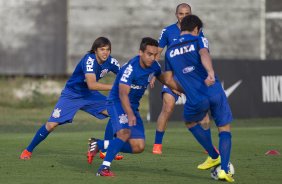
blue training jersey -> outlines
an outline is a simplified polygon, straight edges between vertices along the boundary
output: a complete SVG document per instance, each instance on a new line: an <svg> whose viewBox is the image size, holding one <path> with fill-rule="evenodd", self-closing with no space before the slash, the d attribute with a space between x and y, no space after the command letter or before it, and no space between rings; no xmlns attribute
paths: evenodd
<svg viewBox="0 0 282 184"><path fill-rule="evenodd" d="M179 27L178 28L177 23L175 23L171 25L166 27L163 29L159 38L159 47L161 48L165 48L166 46L170 46L173 42L177 40L180 35L181 31ZM204 37L203 31L201 30L199 34L199 36Z"/></svg>
<svg viewBox="0 0 282 184"><path fill-rule="evenodd" d="M104 63L100 65L98 62L94 53L88 53L83 57L77 65L73 73L67 82L65 88L67 88L68 89L64 91L70 91L80 95L86 95L90 93L94 93L98 91L94 90L89 90L85 78L85 74L92 73L96 75L96 81L98 81L105 76L108 72L112 72L116 74L119 72L120 66L118 61L114 58L110 56L108 58Z"/></svg>
<svg viewBox="0 0 282 184"><path fill-rule="evenodd" d="M192 105L194 105L210 97L224 92L220 83L217 77L214 85L207 87L204 81L207 77L207 73L201 61L199 50L204 48L208 49L208 42L207 38L202 37L198 36L194 36L190 34L186 34L179 37L167 50L165 56L166 57L165 68L166 71L173 71L184 91L187 98L187 102Z"/></svg>
<svg viewBox="0 0 282 184"><path fill-rule="evenodd" d="M112 89L108 97L108 100L115 101L120 101L119 94L119 84L125 84L129 86L130 86L129 99L133 110L137 110L139 106L139 102L143 95L150 81L153 76L159 76L161 73L161 68L158 62L156 60L150 67L146 68L142 68L140 64L140 56L136 56L123 66L117 76Z"/></svg>

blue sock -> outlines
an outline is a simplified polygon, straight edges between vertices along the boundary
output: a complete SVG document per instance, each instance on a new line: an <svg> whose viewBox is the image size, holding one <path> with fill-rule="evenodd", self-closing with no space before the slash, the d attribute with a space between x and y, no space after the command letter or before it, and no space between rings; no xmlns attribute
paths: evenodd
<svg viewBox="0 0 282 184"><path fill-rule="evenodd" d="M212 142L211 135L207 132L198 124L197 125L189 129L196 139L208 153L211 158L214 159L218 158L219 155L218 154L214 148Z"/></svg>
<svg viewBox="0 0 282 184"><path fill-rule="evenodd" d="M112 122L111 124L111 119L109 119L109 120L106 127L104 135L104 140L113 140L114 135L113 131Z"/></svg>
<svg viewBox="0 0 282 184"><path fill-rule="evenodd" d="M132 153L132 148L129 142L125 142L120 151L124 153Z"/></svg>
<svg viewBox="0 0 282 184"><path fill-rule="evenodd" d="M210 137L211 140L211 132L210 128L206 130L204 128L204 130L206 134L206 136Z"/></svg>
<svg viewBox="0 0 282 184"><path fill-rule="evenodd" d="M37 132L29 145L26 149L30 152L32 152L35 147L47 137L49 133L47 129L46 128L45 124L43 125L42 125L40 129Z"/></svg>
<svg viewBox="0 0 282 184"><path fill-rule="evenodd" d="M161 131L156 130L155 137L155 144L162 144L162 142L165 131L161 132Z"/></svg>
<svg viewBox="0 0 282 184"><path fill-rule="evenodd" d="M205 129L202 127L205 132L206 136L209 137L210 140L212 140L211 133L211 129L209 128L210 129Z"/></svg>
<svg viewBox="0 0 282 184"><path fill-rule="evenodd" d="M224 131L219 133L219 149L221 157L221 166L222 170L224 170L227 174L228 172L228 164L230 160L230 155L232 143L231 141L231 137L232 137L230 132L229 132Z"/></svg>
<svg viewBox="0 0 282 184"><path fill-rule="evenodd" d="M98 171L100 171L100 170L105 168L106 167L110 167L111 163L115 157L116 154L120 151L123 146L125 142L122 140L118 138L114 138L116 139L112 140L108 147L106 157L105 157L103 162L101 166L99 167Z"/></svg>
<svg viewBox="0 0 282 184"><path fill-rule="evenodd" d="M106 127L104 135L104 140L113 140L114 134L113 133L113 129L111 121L111 119L109 119L109 120ZM106 152L106 149L103 148L105 147L101 148L102 153L103 152Z"/></svg>

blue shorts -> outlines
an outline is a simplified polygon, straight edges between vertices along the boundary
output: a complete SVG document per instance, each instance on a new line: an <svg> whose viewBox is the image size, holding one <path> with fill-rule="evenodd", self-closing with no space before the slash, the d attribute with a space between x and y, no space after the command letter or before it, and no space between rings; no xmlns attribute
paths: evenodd
<svg viewBox="0 0 282 184"><path fill-rule="evenodd" d="M72 95L72 94L68 92L68 93L63 91L48 121L49 122L56 122L60 124L69 123L71 123L74 117L78 110L82 110L94 116L99 119L103 119L109 117L100 113L105 110L106 110L106 96L105 96L98 92L94 93L90 93L89 95L83 96Z"/></svg>
<svg viewBox="0 0 282 184"><path fill-rule="evenodd" d="M185 122L198 122L202 120L205 116L209 109L211 111L211 115L216 123L217 127L223 126L230 123L233 119L231 110L227 100L226 95L222 93L205 100L193 106L190 105L186 102L184 106L184 118Z"/></svg>
<svg viewBox="0 0 282 184"><path fill-rule="evenodd" d="M122 107L121 102L117 101L108 101L107 104L107 110L111 118L111 120L113 128L113 133L115 133L122 129L130 129L131 131L130 139L145 139L145 133L144 129L143 122L138 111L134 111L134 115L135 113L137 123L136 126L129 126L128 123L127 115L124 111Z"/></svg>
<svg viewBox="0 0 282 184"><path fill-rule="evenodd" d="M167 93L174 97L176 103L177 99L178 101L179 96L173 92L172 91L171 89L164 85L163 86L161 93L163 98L163 94L166 93Z"/></svg>

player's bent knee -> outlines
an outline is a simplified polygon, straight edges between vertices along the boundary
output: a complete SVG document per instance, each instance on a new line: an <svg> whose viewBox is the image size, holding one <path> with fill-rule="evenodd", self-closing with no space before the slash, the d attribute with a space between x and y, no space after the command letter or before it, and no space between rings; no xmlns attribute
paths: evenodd
<svg viewBox="0 0 282 184"><path fill-rule="evenodd" d="M140 144L139 147L139 151L140 153L143 152L145 148L145 144Z"/></svg>
<svg viewBox="0 0 282 184"><path fill-rule="evenodd" d="M218 127L219 132L226 131L226 132L230 132L231 131L231 127L229 122L228 124L223 125L225 126Z"/></svg>
<svg viewBox="0 0 282 184"><path fill-rule="evenodd" d="M45 125L48 132L52 132L58 125L58 123L54 122L47 122L46 125Z"/></svg>
<svg viewBox="0 0 282 184"><path fill-rule="evenodd" d="M142 153L144 151L145 147L144 145L138 145L134 147L133 152L136 153Z"/></svg>
<svg viewBox="0 0 282 184"><path fill-rule="evenodd" d="M197 123L195 122L185 122L185 124L187 128L191 128L197 125Z"/></svg>
<svg viewBox="0 0 282 184"><path fill-rule="evenodd" d="M132 149L133 153L141 153L143 152L145 148L145 144L144 140L136 139L131 139L130 142Z"/></svg>
<svg viewBox="0 0 282 184"><path fill-rule="evenodd" d="M116 134L118 138L124 141L127 141L129 138L131 134L131 131L128 129L123 129L119 130Z"/></svg>
<svg viewBox="0 0 282 184"><path fill-rule="evenodd" d="M200 124L209 124L210 123L210 119L207 113L206 115L200 122Z"/></svg>

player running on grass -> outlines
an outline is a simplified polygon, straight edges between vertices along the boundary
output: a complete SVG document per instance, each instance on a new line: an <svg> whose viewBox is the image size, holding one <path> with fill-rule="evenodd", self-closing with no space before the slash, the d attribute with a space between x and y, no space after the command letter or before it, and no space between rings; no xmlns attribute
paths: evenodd
<svg viewBox="0 0 282 184"><path fill-rule="evenodd" d="M179 97L179 95L174 92L169 88L167 86L163 86L162 93L162 97L163 103L161 112L158 117L157 121L157 125L155 135L155 141L153 147L153 154L162 154L162 146L163 136L164 136L167 125L167 123L170 117L173 112L175 105L175 104ZM159 59L161 54L165 47L167 47L173 43L180 35L180 24L182 20L185 16L190 15L192 12L190 5L186 3L182 3L178 5L177 4L175 15L178 21L172 25L168 26L163 29L159 39L158 56L158 61ZM212 136L211 135L209 124L209 118L208 113L203 120L199 123L205 128L206 135ZM153 88L154 85L154 80L155 82L154 78L150 83ZM204 36L202 31L201 30L200 35L200 36Z"/></svg>
<svg viewBox="0 0 282 184"><path fill-rule="evenodd" d="M198 169L208 169L217 165L221 164L221 169L218 174L218 178L230 182L234 182L232 174L228 173L228 164L230 159L231 145L231 129L230 122L233 120L231 111L225 94L220 82L214 72L208 46L208 41L206 38L198 36L200 31L202 28L202 21L195 15L190 15L182 19L181 26L181 35L167 50L165 56L166 60L165 63L167 74L171 79L175 74L187 98L187 100L184 106L184 117L187 127L199 143L207 150L209 155L206 161L198 166ZM213 146L211 137L206 134L204 129L200 126L199 122L205 117L209 109L219 130L219 146L220 156L215 150Z"/></svg>
<svg viewBox="0 0 282 184"><path fill-rule="evenodd" d="M48 121L39 129L30 143L20 155L20 159L27 160L31 158L34 148L46 138L58 125L62 125L66 123L71 123L78 110L82 110L94 116L99 119L103 119L108 117L105 104L106 100L106 97L98 91L107 91L111 90L112 86L111 84L105 84L97 82L109 72L118 73L120 66L117 60L110 56L111 50L111 43L106 37L99 37L94 42L91 49L81 60L76 67L73 73L67 82L55 107ZM105 134L109 137L114 137L110 126L108 127ZM122 159L122 155L117 155L115 159Z"/></svg>
<svg viewBox="0 0 282 184"><path fill-rule="evenodd" d="M115 80L114 85L108 97L107 105L107 109L111 117L113 129L117 136L114 140L102 140L91 138L89 144L89 150L92 154L92 160L100 148L106 148L107 152L106 156L96 175L99 176L115 176L110 170L110 167L114 157L118 152L131 153L142 153L145 147L145 136L143 123L138 109L139 107L139 102L143 95L152 77L155 76L164 83L161 73L161 69L159 63L155 61L157 54L158 42L151 38L147 37L142 39L139 51L139 55L135 57L122 67ZM167 81L170 85L170 87L175 88L176 84L173 79L171 82Z"/></svg>

